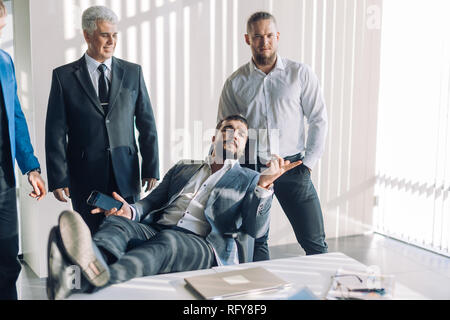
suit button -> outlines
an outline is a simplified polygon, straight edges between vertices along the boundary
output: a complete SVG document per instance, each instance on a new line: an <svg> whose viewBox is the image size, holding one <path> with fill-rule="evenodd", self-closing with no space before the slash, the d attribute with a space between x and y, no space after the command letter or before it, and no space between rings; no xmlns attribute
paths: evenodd
<svg viewBox="0 0 450 320"><path fill-rule="evenodd" d="M111 148L107 147L109 148L104 149L107 151L111 151Z"/></svg>

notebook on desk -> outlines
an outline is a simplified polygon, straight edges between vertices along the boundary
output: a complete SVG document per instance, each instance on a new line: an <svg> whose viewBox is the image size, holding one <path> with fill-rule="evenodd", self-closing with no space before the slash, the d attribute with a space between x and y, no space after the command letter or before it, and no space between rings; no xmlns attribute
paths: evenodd
<svg viewBox="0 0 450 320"><path fill-rule="evenodd" d="M224 299L241 295L279 289L290 284L266 269L261 267L256 267L254 268L240 269L228 272L221 272L198 276L188 277L184 279L189 286L206 299Z"/></svg>

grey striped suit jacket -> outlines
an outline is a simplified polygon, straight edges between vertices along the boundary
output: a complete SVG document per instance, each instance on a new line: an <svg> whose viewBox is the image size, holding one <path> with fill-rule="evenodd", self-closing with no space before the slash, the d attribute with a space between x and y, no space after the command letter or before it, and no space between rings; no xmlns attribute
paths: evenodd
<svg viewBox="0 0 450 320"><path fill-rule="evenodd" d="M269 215L272 197L260 198L256 196L255 190L260 175L255 171L241 167L238 162L220 179L211 193L205 207L205 216L211 227L211 232L206 236L206 240L214 249L218 265L226 265L233 264L238 255L238 240L228 235L236 234L257 238L263 236L268 229L270 220ZM147 197L134 204L137 212L136 220L148 224L157 220L166 207L174 201L194 174L201 168L204 163L184 160L179 162L168 171L163 180ZM246 254L240 255L239 263L252 261L252 249Z"/></svg>

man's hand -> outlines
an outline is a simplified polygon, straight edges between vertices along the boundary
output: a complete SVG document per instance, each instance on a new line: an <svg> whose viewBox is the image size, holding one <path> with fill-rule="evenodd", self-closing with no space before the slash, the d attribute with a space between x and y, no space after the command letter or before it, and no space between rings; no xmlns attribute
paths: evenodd
<svg viewBox="0 0 450 320"><path fill-rule="evenodd" d="M145 192L147 192L151 190L156 186L157 180L156 178L143 178L142 181L142 187L145 187L146 183L147 185Z"/></svg>
<svg viewBox="0 0 450 320"><path fill-rule="evenodd" d="M96 208L91 211L92 214L104 213L106 217L113 215L117 216L121 216L127 218L131 220L132 218L132 211L129 204L118 194L115 192L112 193L113 198L123 203L123 204L120 210L117 210L117 208L114 208L110 210L104 210L100 208Z"/></svg>
<svg viewBox="0 0 450 320"><path fill-rule="evenodd" d="M46 194L45 183L40 174L36 171L33 171L28 174L28 180L30 184L33 188L33 190L29 195L30 197L35 198L39 201L44 198Z"/></svg>
<svg viewBox="0 0 450 320"><path fill-rule="evenodd" d="M273 182L286 172L292 169L297 166L302 164L301 160L292 163L288 160L286 160L276 155L274 157L267 165L268 168L261 173L258 185L263 188L268 188L272 186Z"/></svg>
<svg viewBox="0 0 450 320"><path fill-rule="evenodd" d="M53 193L56 199L62 202L68 202L66 198L64 197L63 192L67 198L70 198L70 195L69 188L67 187L64 188L55 189L53 192Z"/></svg>

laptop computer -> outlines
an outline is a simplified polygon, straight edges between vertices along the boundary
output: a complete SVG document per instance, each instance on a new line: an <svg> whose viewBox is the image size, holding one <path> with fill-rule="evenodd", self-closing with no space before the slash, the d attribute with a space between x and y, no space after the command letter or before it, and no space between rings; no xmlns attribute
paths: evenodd
<svg viewBox="0 0 450 320"><path fill-rule="evenodd" d="M286 286L290 284L266 269L261 267L253 267L255 268L240 269L228 272L220 272L216 273L190 277L184 279L190 288L191 288L201 295L205 299L224 299L241 295L278 289Z"/></svg>

